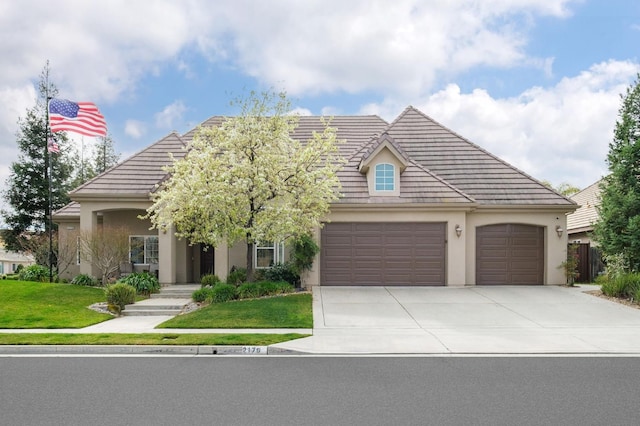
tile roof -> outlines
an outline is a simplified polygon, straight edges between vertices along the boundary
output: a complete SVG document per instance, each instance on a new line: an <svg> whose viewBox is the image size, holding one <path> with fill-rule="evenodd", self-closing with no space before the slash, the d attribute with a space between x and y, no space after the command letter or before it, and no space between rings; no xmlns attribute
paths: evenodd
<svg viewBox="0 0 640 426"><path fill-rule="evenodd" d="M408 167L400 177L401 193L394 202L407 203L474 203L492 205L553 205L574 206L573 202L549 189L539 182L441 125L413 107L408 107L391 125L377 116L339 116L329 119L329 125L337 129L337 138L343 141L340 145L340 152L349 162L340 173L344 196L340 202L369 203L390 203L390 197L369 198L365 176L356 170L359 162L375 149L374 145L386 140L391 142L408 161ZM162 167L170 163L169 153L180 159L186 154L184 149L197 132L198 126L182 136L172 133L76 189L70 194L73 199L80 199L84 196L146 197L167 176ZM323 132L324 126L321 117L300 116L298 125L292 137L302 141L309 140L314 132ZM214 116L202 123L201 126L219 125L226 117ZM66 207L57 213L65 213ZM389 137L382 137L386 132Z"/></svg>
<svg viewBox="0 0 640 426"><path fill-rule="evenodd" d="M153 190L156 184L160 182L167 174L162 168L171 163L168 153L172 153L175 158L182 158L185 154L185 142L179 135L174 132L108 170L77 188L70 193L72 199L76 197L101 195L134 196L148 196Z"/></svg>
<svg viewBox="0 0 640 426"><path fill-rule="evenodd" d="M567 215L567 228L568 232L579 232L588 231L593 229L593 224L597 221L599 217L597 209L600 203L600 186L601 181L598 181L572 196L571 199L580 206L574 213Z"/></svg>
<svg viewBox="0 0 640 426"><path fill-rule="evenodd" d="M481 204L504 205L514 204L535 205L573 205L572 201L553 191L523 172L508 164L438 123L420 111L409 106L386 130L404 150L410 158L447 182L465 192Z"/></svg>

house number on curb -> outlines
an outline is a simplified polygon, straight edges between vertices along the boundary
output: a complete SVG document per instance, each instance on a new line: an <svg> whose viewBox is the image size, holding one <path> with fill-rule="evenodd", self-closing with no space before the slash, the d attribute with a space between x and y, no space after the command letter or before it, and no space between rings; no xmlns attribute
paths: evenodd
<svg viewBox="0 0 640 426"><path fill-rule="evenodd" d="M243 346L242 349L242 354L254 355L265 354L267 353L266 347L262 346Z"/></svg>

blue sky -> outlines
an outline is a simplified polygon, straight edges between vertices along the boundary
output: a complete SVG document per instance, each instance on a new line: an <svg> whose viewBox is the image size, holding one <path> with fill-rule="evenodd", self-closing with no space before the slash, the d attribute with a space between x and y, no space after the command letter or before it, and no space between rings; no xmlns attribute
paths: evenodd
<svg viewBox="0 0 640 426"><path fill-rule="evenodd" d="M458 133L538 179L586 187L606 173L605 159L620 102L619 96L640 72L640 2L627 0L462 0L454 2L432 0L270 1L241 0L209 2L202 0L185 2L142 0L79 1L63 0L51 2L28 0L0 5L0 53L5 60L0 70L0 186L7 180L9 164L17 159L15 136L18 118L34 103L36 82L47 58L50 62L52 79L65 99L95 102L106 117L109 130L123 159L175 130L182 134L212 115L233 114L228 102L248 90L284 89L300 114L377 114L390 122L410 104Z"/></svg>

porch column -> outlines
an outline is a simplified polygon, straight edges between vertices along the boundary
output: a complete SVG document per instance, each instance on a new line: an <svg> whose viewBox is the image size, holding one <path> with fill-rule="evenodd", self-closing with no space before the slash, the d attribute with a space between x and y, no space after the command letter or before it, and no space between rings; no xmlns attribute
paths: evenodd
<svg viewBox="0 0 640 426"><path fill-rule="evenodd" d="M225 280L229 272L229 254L228 245L225 243L220 243L214 250L214 272L221 280Z"/></svg>
<svg viewBox="0 0 640 426"><path fill-rule="evenodd" d="M90 207L83 204L80 211L80 233L81 237L87 234L91 235L98 231L98 216L97 212L92 210ZM80 262L80 273L89 275L95 277L99 275L97 268L93 267L91 263L91 254L83 252Z"/></svg>
<svg viewBox="0 0 640 426"><path fill-rule="evenodd" d="M167 231L158 231L159 255L159 282L162 284L176 284L176 243L175 230L172 225Z"/></svg>

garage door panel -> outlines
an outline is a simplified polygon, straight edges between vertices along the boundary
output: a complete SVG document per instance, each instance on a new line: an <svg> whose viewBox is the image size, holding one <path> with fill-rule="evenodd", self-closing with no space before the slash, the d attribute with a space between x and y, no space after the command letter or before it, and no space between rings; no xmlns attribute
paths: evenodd
<svg viewBox="0 0 640 426"><path fill-rule="evenodd" d="M525 284L530 285L543 284L544 274L544 228L536 226L515 224L502 224L479 227L476 231L476 283L480 285L503 284Z"/></svg>
<svg viewBox="0 0 640 426"><path fill-rule="evenodd" d="M446 223L331 223L325 225L321 235L321 281L323 285L445 285L445 252ZM341 233L340 238L333 238L336 233ZM340 256L335 255L337 249Z"/></svg>

